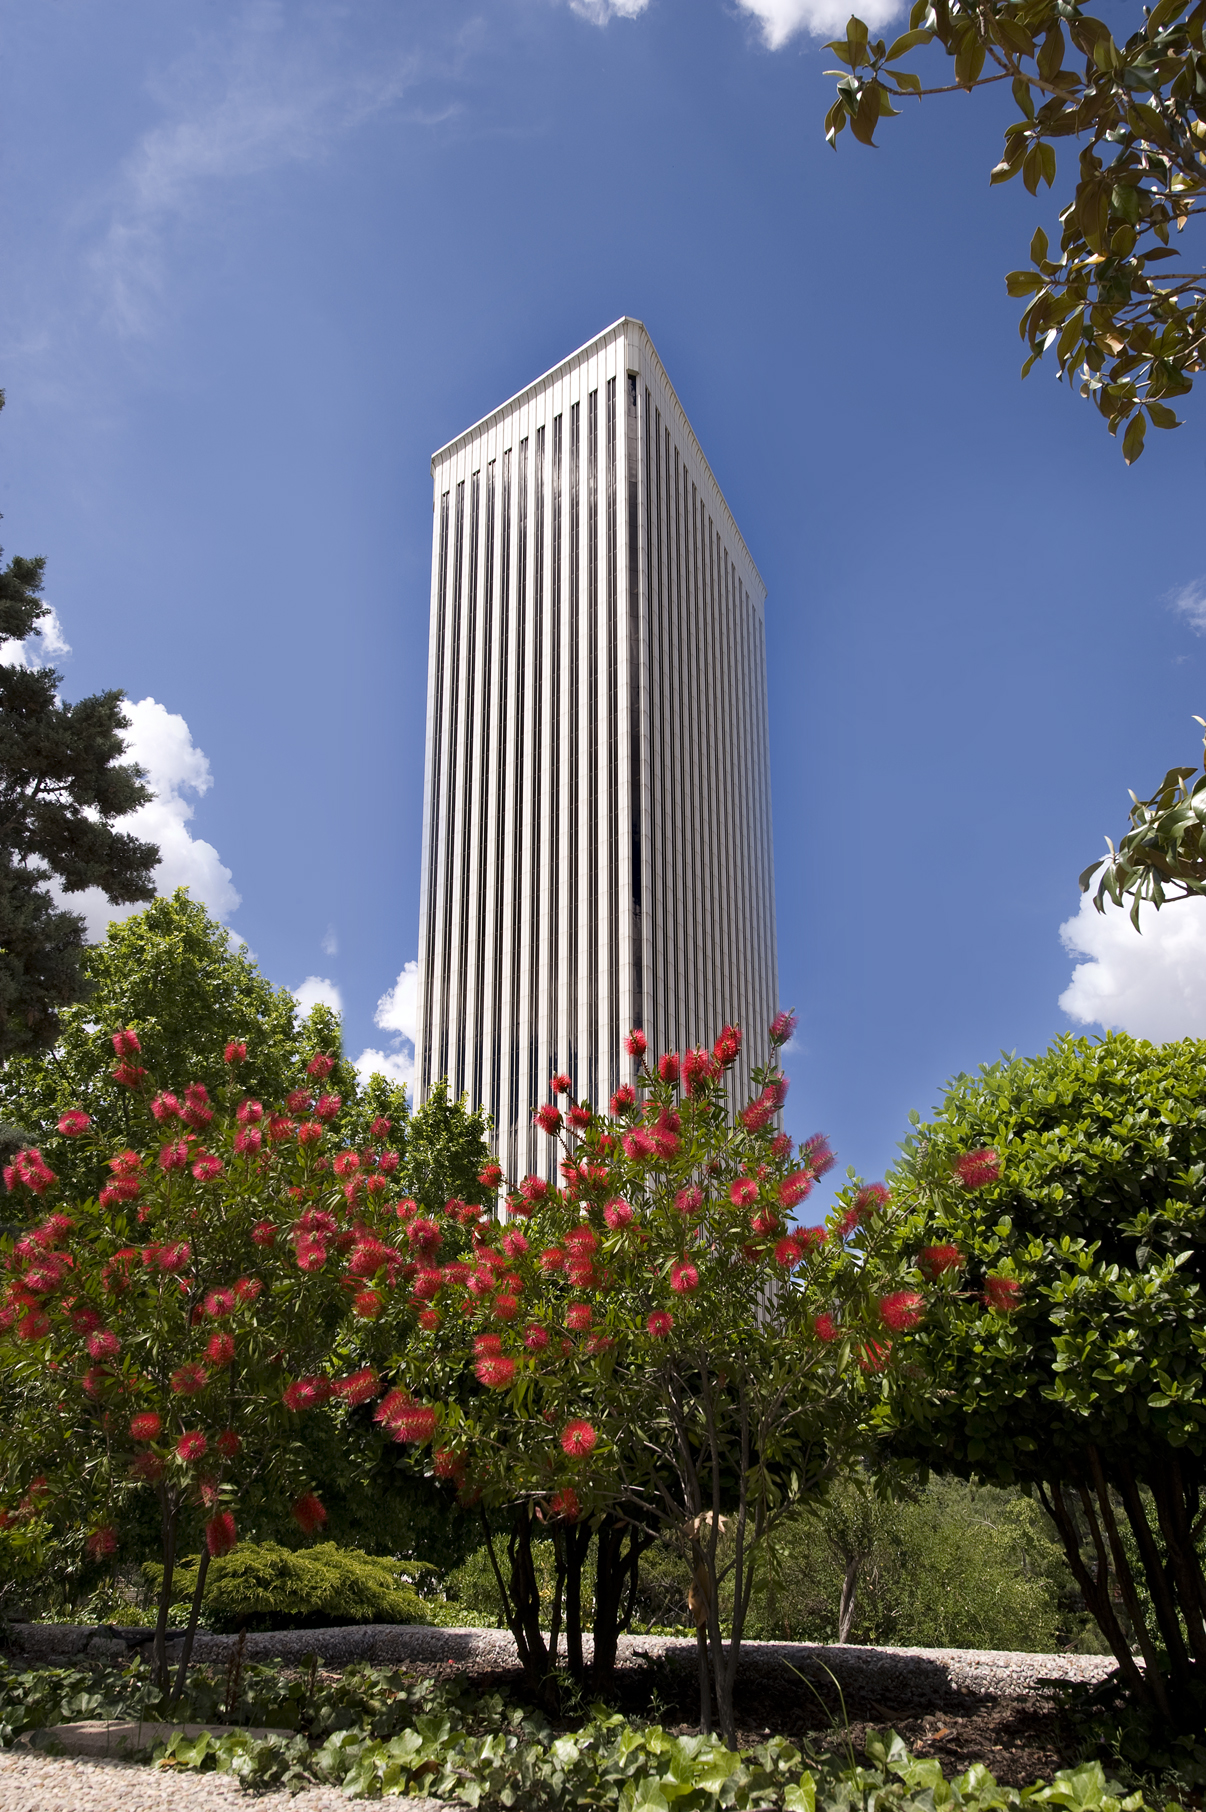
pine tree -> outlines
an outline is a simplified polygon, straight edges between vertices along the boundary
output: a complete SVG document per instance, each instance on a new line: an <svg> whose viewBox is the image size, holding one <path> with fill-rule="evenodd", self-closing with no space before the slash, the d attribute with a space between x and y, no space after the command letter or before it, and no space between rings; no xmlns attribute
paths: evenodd
<svg viewBox="0 0 1206 1812"><path fill-rule="evenodd" d="M57 695L62 677L54 668L0 664L0 1058L50 1048L59 1033L58 1010L85 995L83 918L56 905L47 885L53 880L68 895L96 885L114 905L153 899L152 871L160 855L156 846L114 828L115 823L151 797L138 766L121 763L128 720L122 713L123 693L114 689L68 704ZM41 600L44 560L15 557L0 572L0 640L22 643L35 632L50 608Z"/></svg>

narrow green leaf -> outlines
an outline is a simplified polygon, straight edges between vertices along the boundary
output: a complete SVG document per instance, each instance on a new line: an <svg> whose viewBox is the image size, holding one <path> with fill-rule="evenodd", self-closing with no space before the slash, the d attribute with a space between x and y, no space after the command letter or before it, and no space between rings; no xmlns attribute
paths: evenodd
<svg viewBox="0 0 1206 1812"><path fill-rule="evenodd" d="M1158 402L1148 400L1146 405L1147 411L1153 424L1157 427L1165 430L1175 428L1181 425L1173 410Z"/></svg>
<svg viewBox="0 0 1206 1812"><path fill-rule="evenodd" d="M1132 464L1142 455L1146 428L1145 418L1141 412L1133 416L1124 435L1122 449L1124 459L1128 465Z"/></svg>
<svg viewBox="0 0 1206 1812"><path fill-rule="evenodd" d="M890 63L919 44L929 44L933 38L933 33L925 29L911 29L895 39L887 53L886 61Z"/></svg>
<svg viewBox="0 0 1206 1812"><path fill-rule="evenodd" d="M1037 265L1041 265L1046 260L1049 247L1048 237L1043 229L1039 226L1032 237L1030 248L1030 254L1032 262Z"/></svg>

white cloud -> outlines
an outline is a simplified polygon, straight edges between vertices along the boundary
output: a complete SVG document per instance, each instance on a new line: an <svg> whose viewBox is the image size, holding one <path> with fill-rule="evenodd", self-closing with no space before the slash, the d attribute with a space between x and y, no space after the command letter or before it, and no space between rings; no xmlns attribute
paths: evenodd
<svg viewBox="0 0 1206 1812"><path fill-rule="evenodd" d="M780 49L801 30L817 36L842 33L852 10L851 0L737 0L742 9L758 20L763 41L770 50ZM875 30L902 11L903 0L864 0L854 9L869 27Z"/></svg>
<svg viewBox="0 0 1206 1812"><path fill-rule="evenodd" d="M311 31L291 31L288 13L272 0L249 0L231 33L209 37L157 84L166 117L142 136L121 167L104 236L91 259L112 323L125 334L145 333L152 325L155 298L164 288L164 246L173 227L219 205L220 186L286 165L320 159L332 141L397 101L416 79L417 57L388 48L352 67L339 37L342 9L311 16Z"/></svg>
<svg viewBox="0 0 1206 1812"><path fill-rule="evenodd" d="M185 794L204 795L213 783L207 757L193 742L186 720L149 697L124 707L131 726L125 734L125 759L143 767L154 798L117 823L122 831L159 845L160 861L153 874L157 894L166 895L182 884L221 921L240 904L241 897L232 884L232 875L210 843L192 836L187 826L195 811ZM113 906L98 888L67 896L52 888L62 905L84 917L89 941L99 941L110 922L124 919L141 909L139 905Z"/></svg>
<svg viewBox="0 0 1206 1812"><path fill-rule="evenodd" d="M1206 1035L1206 897L1168 903L1159 913L1147 905L1141 910L1142 936L1135 931L1127 912L1107 904L1105 914L1097 914L1089 894L1082 896L1078 914L1059 927L1063 945L1078 961L1069 985L1058 1003L1074 1021L1124 1030L1155 1042Z"/></svg>
<svg viewBox="0 0 1206 1812"><path fill-rule="evenodd" d="M393 987L379 999L374 1021L381 1029L394 1033L393 1048L388 1052L373 1048L366 1048L356 1060L357 1071L365 1079L373 1073L383 1074L406 1087L413 1099L415 1079L415 1043L417 1036L418 996L418 967L416 959L405 964Z"/></svg>
<svg viewBox="0 0 1206 1812"><path fill-rule="evenodd" d="M333 926L328 929L321 942L321 947L324 954L328 956L333 957L338 954L338 936Z"/></svg>
<svg viewBox="0 0 1206 1812"><path fill-rule="evenodd" d="M0 641L0 664L37 670L50 664L54 659L70 655L71 647L66 641L56 611L49 606L46 614L33 634L24 641L9 639Z"/></svg>
<svg viewBox="0 0 1206 1812"><path fill-rule="evenodd" d="M633 18L642 13L649 4L649 0L570 0L572 10L600 26L605 25L611 17Z"/></svg>
<svg viewBox="0 0 1206 1812"><path fill-rule="evenodd" d="M1186 619L1192 628L1199 634L1206 634L1206 579L1200 579L1187 585L1171 599L1172 608Z"/></svg>
<svg viewBox="0 0 1206 1812"><path fill-rule="evenodd" d="M293 992L303 1018L318 1004L326 1004L336 1015L342 1015L343 1007L341 992L337 985L327 978L309 975Z"/></svg>

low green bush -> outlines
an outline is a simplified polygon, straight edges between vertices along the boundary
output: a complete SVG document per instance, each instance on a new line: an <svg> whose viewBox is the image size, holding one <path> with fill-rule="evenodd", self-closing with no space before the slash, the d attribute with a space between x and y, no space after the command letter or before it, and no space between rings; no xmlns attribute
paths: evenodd
<svg viewBox="0 0 1206 1812"><path fill-rule="evenodd" d="M427 1621L423 1604L411 1583L414 1564L340 1547L330 1541L294 1552L271 1542L247 1543L210 1563L202 1605L202 1622L215 1631L252 1631L372 1623L421 1623ZM178 1567L173 1584L180 1603L189 1603L196 1587L197 1561ZM155 1562L143 1569L156 1588L162 1571Z"/></svg>

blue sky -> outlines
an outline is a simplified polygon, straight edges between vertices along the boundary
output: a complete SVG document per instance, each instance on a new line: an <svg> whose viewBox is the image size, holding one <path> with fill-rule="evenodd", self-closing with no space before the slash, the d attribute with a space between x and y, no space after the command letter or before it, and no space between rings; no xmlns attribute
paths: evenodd
<svg viewBox="0 0 1206 1812"><path fill-rule="evenodd" d="M912 1108L929 1109L947 1076L1009 1049L1032 1053L1069 1025L1074 959L1059 930L1078 915L1077 873L1124 824L1127 786L1149 791L1171 762L1196 760L1206 616L1201 408L1128 472L1093 412L1040 367L1027 382L1004 271L1024 263L1035 224L1054 232L1055 202L988 186L1009 99L954 96L885 123L880 150L823 143L835 10L820 0L477 0L272 3L268 0L0 0L0 227L6 252L0 319L0 506L7 551L46 554L70 695L117 684L136 702L137 747L161 789L149 821L165 847L164 883L190 879L283 985L318 976L340 991L350 1052L377 1047L405 1067L406 988L374 1019L416 949L433 449L624 312L645 321L767 582L781 997L800 1011L788 1129L828 1131L844 1164L881 1172ZM1117 920L1084 927L1072 1008L1159 1037L1206 1032L1206 926L1196 904L1167 913L1139 939Z"/></svg>

